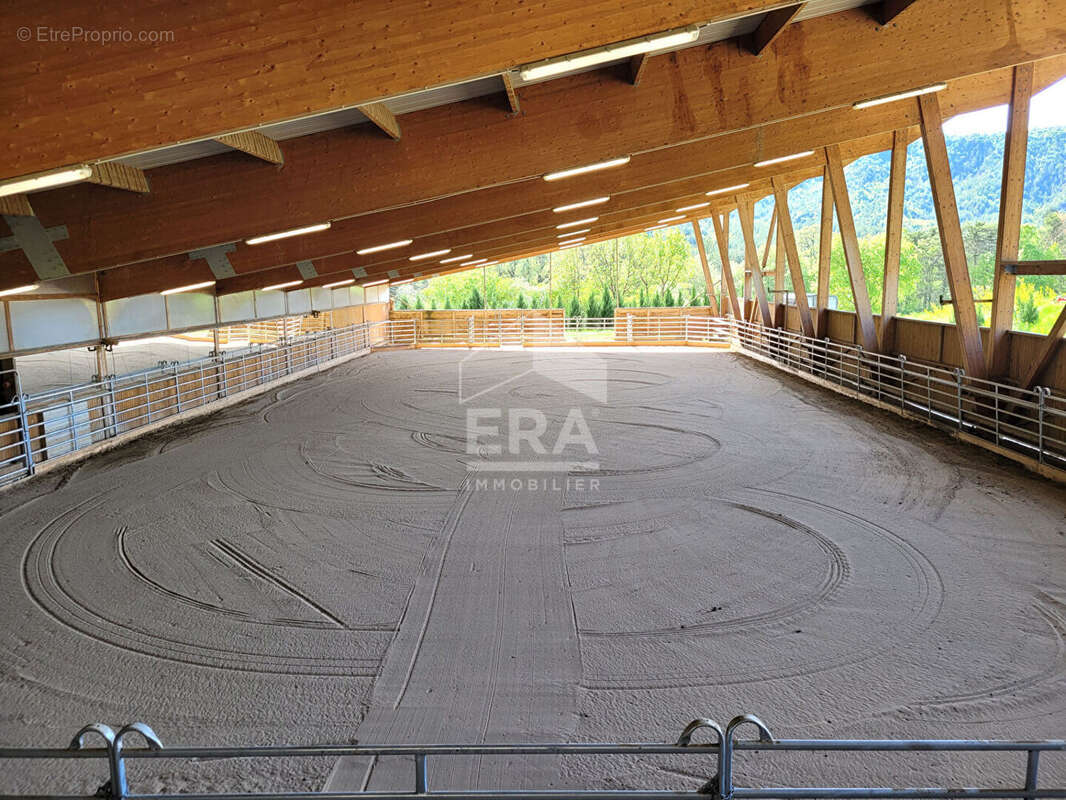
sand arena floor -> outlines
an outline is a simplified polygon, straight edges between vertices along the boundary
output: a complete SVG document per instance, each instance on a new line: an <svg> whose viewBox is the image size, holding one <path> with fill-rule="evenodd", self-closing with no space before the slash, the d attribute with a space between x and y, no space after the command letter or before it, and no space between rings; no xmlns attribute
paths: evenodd
<svg viewBox="0 0 1066 800"><path fill-rule="evenodd" d="M0 744L62 745L85 722L148 721L169 744L599 740L671 741L691 717L756 712L782 737L1064 737L1066 730L1066 497L1062 489L930 430L866 408L733 354L619 350L599 351L408 351L376 353L199 421L162 432L0 495ZM410 788L411 765L351 760L215 764L134 763L134 791L224 788ZM1023 760L906 755L845 759L743 756L737 780L822 784L836 779L904 785L1019 783ZM667 758L641 762L600 757L563 764L551 758L513 763L491 758L433 766L433 786L697 787L713 773L713 763ZM499 472L516 454L467 454L468 409L531 409L543 415L548 451L568 424L572 442L555 456L518 441L534 473ZM5 791L95 789L101 768L2 764L0 780ZM1042 761L1042 785L1066 784L1066 756ZM575 486L557 464L568 459L597 465ZM579 410L596 449L574 442L573 409Z"/></svg>

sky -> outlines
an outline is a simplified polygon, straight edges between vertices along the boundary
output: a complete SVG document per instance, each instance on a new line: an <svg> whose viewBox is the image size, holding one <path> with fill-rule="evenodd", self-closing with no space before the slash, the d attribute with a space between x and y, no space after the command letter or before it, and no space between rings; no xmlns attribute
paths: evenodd
<svg viewBox="0 0 1066 800"><path fill-rule="evenodd" d="M1030 129L1066 126L1066 79L1062 79L1033 97L1030 108ZM963 135L977 133L1005 133L1007 121L1007 105L1000 105L994 107L956 116L944 123L945 135Z"/></svg>

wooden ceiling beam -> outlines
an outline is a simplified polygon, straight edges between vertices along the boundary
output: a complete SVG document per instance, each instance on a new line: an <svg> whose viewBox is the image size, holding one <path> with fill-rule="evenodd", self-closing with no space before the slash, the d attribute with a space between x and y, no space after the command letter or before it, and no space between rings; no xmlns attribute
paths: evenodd
<svg viewBox="0 0 1066 800"><path fill-rule="evenodd" d="M630 82L634 87L639 85L649 61L651 57L649 53L645 53L631 57L628 65Z"/></svg>
<svg viewBox="0 0 1066 800"><path fill-rule="evenodd" d="M578 189L591 195L620 193L675 180L688 180L695 164L702 168L706 189L716 188L718 171L767 157L904 127L915 137L918 115L913 103L895 103L859 111L843 108L715 137L703 138L674 147L635 155L627 167L589 174L576 180L545 182L538 178L445 197L416 205L334 222L331 231L252 247L239 244L229 258L238 272L307 259L400 238L412 238L548 208L573 199ZM81 273L173 254L184 261L180 241L143 237L127 216L132 210L125 204L111 205L114 198L84 186L35 194L35 206L48 225L67 224L72 240L87 241L87 246L77 247L67 240L56 244L71 273ZM154 198L164 190L187 194L219 172L252 180L260 168L222 156L152 171ZM995 105L1010 98L1011 68L955 81L940 97L945 109L954 113ZM323 188L302 178L290 155L285 169L274 176L295 175L288 201L290 211L304 200L317 206ZM247 206L227 204L216 213L229 221L230 234L215 232L210 238L196 237L199 244L213 245L242 238L231 229L253 215ZM18 251L0 254L0 290L31 269L27 261ZM1046 85L1066 73L1066 57L1056 57L1037 63L1037 85ZM197 224L177 206L166 210L176 219L143 222L156 230L182 235L181 225ZM246 236L294 226L280 217L273 227L244 228ZM348 129L328 138L331 144L352 133ZM344 173L349 163L337 170L334 158L326 159L332 171ZM331 217L327 202L315 220ZM285 146L294 148L304 140L294 139ZM273 182L262 181L263 192ZM76 213L82 222L69 222ZM350 185L339 191L351 194Z"/></svg>
<svg viewBox="0 0 1066 800"><path fill-rule="evenodd" d="M217 137L216 141L234 149L245 153L272 164L279 165L284 163L283 155L278 142L256 131L247 131L238 133L228 134Z"/></svg>
<svg viewBox="0 0 1066 800"><path fill-rule="evenodd" d="M147 177L144 171L127 165L115 162L105 162L91 165L92 175L87 179L88 183L144 194L150 191Z"/></svg>
<svg viewBox="0 0 1066 800"><path fill-rule="evenodd" d="M541 0L518 13L505 11L496 0L362 0L356 5L338 0L315 0L281 5L260 0L234 0L207 9L178 0L148 3L122 0L92 7L92 25L99 30L131 30L157 33L149 41L60 43L35 37L15 44L18 54L0 63L0 112L6 143L0 155L0 177L13 177L73 163L91 162L189 140L202 139L327 110L350 107L417 90L501 72L522 64L679 27L761 12L780 4L780 0L679 0L668 5L631 0ZM86 3L13 0L0 6L0 29L13 31L31 20L34 27L66 32L86 24Z"/></svg>
<svg viewBox="0 0 1066 800"><path fill-rule="evenodd" d="M879 21L882 25L886 25L890 23L900 14L917 1L915 0L883 0L880 4L878 11L878 17Z"/></svg>
<svg viewBox="0 0 1066 800"><path fill-rule="evenodd" d="M770 11L751 35L747 45L753 55L759 55L775 41L793 21L807 3L802 2Z"/></svg>
<svg viewBox="0 0 1066 800"><path fill-rule="evenodd" d="M501 77L508 103L512 115L517 115L521 113L521 107L519 97L510 72L503 72Z"/></svg>
<svg viewBox="0 0 1066 800"><path fill-rule="evenodd" d="M23 216L34 216L34 212L29 202L27 195L23 194L0 196L0 215Z"/></svg>

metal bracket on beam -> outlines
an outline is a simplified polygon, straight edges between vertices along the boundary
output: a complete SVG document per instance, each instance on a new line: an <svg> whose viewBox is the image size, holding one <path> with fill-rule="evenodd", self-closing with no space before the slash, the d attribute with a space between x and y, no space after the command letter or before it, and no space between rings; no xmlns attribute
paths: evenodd
<svg viewBox="0 0 1066 800"><path fill-rule="evenodd" d="M939 297L939 303L941 307L948 305L952 305L956 302L950 298L945 298L942 294ZM989 298L979 299L975 298L973 302L976 303L992 303L994 298Z"/></svg>
<svg viewBox="0 0 1066 800"><path fill-rule="evenodd" d="M312 262L308 260L297 262L297 266L302 278L306 280L318 277L318 274Z"/></svg>
<svg viewBox="0 0 1066 800"><path fill-rule="evenodd" d="M352 269L353 276L357 278L362 278L367 277L367 272L365 268L361 267L357 267Z"/></svg>
<svg viewBox="0 0 1066 800"><path fill-rule="evenodd" d="M215 278L219 279L235 277L236 273L225 254L235 251L236 243L231 243L193 251L188 254L190 260L198 260L202 259L206 261Z"/></svg>
<svg viewBox="0 0 1066 800"><path fill-rule="evenodd" d="M14 235L0 239L0 252L21 249L24 253L35 271L39 279L48 280L65 277L71 274L63 259L54 246L54 242L68 239L69 235L66 226L54 226L46 230L37 216L25 216L3 215L4 220Z"/></svg>

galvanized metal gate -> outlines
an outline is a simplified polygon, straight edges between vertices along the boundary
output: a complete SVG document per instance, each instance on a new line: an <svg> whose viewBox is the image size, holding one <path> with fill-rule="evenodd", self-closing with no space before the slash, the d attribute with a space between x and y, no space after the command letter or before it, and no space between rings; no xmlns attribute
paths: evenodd
<svg viewBox="0 0 1066 800"><path fill-rule="evenodd" d="M1066 741L777 739L757 716L746 714L735 717L724 727L707 718L694 719L673 743L610 743L433 745L342 745L222 747L165 747L149 726L137 722L116 730L97 722L80 729L67 748L0 748L0 765L26 759L97 759L107 763L109 778L93 797L169 800L331 799L392 800L485 800L490 797L523 800L688 800L708 796L715 800L803 800L819 798L898 800L938 800L952 798L1066 798L1066 788L1038 788L1038 770L1042 753L1066 750ZM172 795L149 795L132 793L125 771L129 759L243 759L244 758L395 756L412 759L412 783L409 791L368 791L321 793L294 792L229 794L199 793ZM760 787L735 786L733 775L738 751L757 751L766 758L785 751L820 752L889 752L1016 753L1019 758L1017 783L1009 787L788 786ZM638 758L660 755L685 755L701 760L709 780L698 790L638 790L622 789L554 790L521 789L434 791L430 761L465 756L587 756L591 755L620 755ZM755 738L737 738L740 729L750 730ZM141 740L140 747L128 748L131 741ZM55 795L29 795L38 799ZM4 794L0 797L28 797Z"/></svg>

